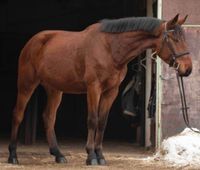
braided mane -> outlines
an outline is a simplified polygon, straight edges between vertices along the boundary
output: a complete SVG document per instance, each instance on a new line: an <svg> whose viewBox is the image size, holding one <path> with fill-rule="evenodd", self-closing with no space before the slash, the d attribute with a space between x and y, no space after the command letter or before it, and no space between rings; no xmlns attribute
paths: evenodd
<svg viewBox="0 0 200 170"><path fill-rule="evenodd" d="M129 17L129 18L111 19L105 19L100 21L101 25L101 31L103 32L114 33L118 33L132 31L143 30L141 31L153 32L163 21L156 18L150 17Z"/></svg>

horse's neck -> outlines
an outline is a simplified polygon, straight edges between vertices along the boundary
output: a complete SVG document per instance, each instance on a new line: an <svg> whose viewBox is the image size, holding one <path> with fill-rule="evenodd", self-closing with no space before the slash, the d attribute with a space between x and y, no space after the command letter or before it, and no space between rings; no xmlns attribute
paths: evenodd
<svg viewBox="0 0 200 170"><path fill-rule="evenodd" d="M126 64L134 58L140 54L144 51L149 48L153 48L155 44L155 37L148 33L144 32L125 32L127 33L116 34L112 34L111 42L111 46L112 54L113 58L117 65L122 65Z"/></svg>

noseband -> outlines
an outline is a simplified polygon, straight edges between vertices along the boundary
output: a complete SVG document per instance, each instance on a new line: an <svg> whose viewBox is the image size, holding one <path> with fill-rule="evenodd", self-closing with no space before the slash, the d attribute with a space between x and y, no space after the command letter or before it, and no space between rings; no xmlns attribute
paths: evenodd
<svg viewBox="0 0 200 170"><path fill-rule="evenodd" d="M159 51L161 51L163 47L165 42L166 42L166 43L168 47L171 52L170 58L169 67L172 67L176 69L177 71L178 69L180 65L180 64L177 63L176 60L178 58L185 55L186 55L190 53L188 51L180 53L176 53L175 49L174 49L172 44L171 43L169 39L170 39L168 33L176 31L174 29L168 30L167 29L167 21L165 24L165 29L163 34L163 38L161 50Z"/></svg>

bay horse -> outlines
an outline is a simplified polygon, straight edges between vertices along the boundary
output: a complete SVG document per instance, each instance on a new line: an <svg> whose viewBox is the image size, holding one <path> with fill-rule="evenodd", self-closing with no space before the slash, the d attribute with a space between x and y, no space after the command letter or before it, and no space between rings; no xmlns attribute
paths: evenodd
<svg viewBox="0 0 200 170"><path fill-rule="evenodd" d="M91 25L84 30L79 32L73 32L57 30L51 30L43 31L37 34L30 39L22 50L19 58L18 73L18 91L16 105L13 114L11 138L9 146L9 155L8 162L14 164L18 163L17 155L16 151L17 147L17 137L19 126L23 119L25 110L27 103L36 87L41 84L47 92L47 104L43 116L47 139L49 146L50 154L54 155L56 163L63 163L67 162L64 156L59 150L54 129L56 114L63 93L68 93L79 94L83 93L87 94L88 114L87 122L88 132L86 147L87 154L86 165L105 165L106 161L103 155L102 147L103 137L109 111L118 93L119 87L127 72L127 65L130 61L149 48L153 49L162 60L171 66L175 68L180 76L187 76L191 73L192 67L192 63L181 26L185 21L187 17L180 18L178 14L169 21L165 21L149 17L135 17L116 19L111 20L107 19Z"/></svg>

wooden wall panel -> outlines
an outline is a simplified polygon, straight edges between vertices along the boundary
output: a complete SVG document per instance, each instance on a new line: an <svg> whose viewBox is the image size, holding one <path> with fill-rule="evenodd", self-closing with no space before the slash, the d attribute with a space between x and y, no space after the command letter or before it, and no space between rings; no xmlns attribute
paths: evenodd
<svg viewBox="0 0 200 170"><path fill-rule="evenodd" d="M162 8L163 6L162 13L163 19L165 19L167 20L171 18L177 14L178 13L183 16L187 14L189 15L188 19L186 23L187 24L198 25L196 24L200 25L200 19L199 14L200 14L199 10L200 6L200 0L163 0L162 5L163 3Z"/></svg>

